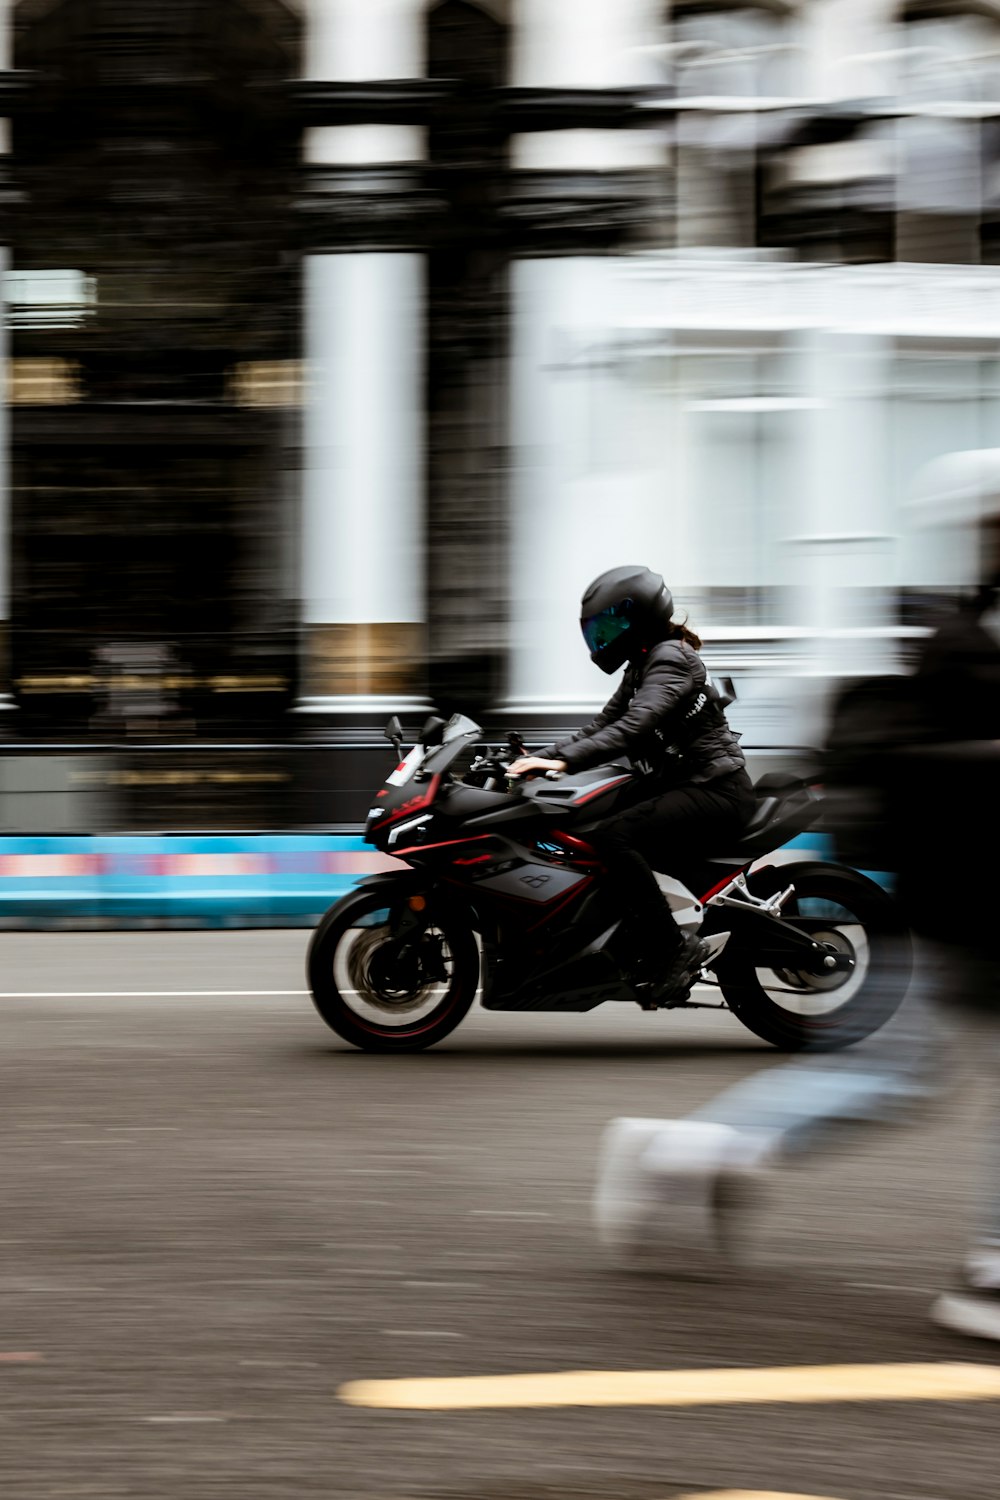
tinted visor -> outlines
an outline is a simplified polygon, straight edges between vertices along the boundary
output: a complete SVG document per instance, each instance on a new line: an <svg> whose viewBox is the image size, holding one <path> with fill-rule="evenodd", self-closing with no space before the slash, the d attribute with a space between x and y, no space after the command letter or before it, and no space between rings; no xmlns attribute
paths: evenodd
<svg viewBox="0 0 1000 1500"><path fill-rule="evenodd" d="M617 641L632 628L632 601L628 599L581 621L581 626L585 641L592 655L599 653Z"/></svg>

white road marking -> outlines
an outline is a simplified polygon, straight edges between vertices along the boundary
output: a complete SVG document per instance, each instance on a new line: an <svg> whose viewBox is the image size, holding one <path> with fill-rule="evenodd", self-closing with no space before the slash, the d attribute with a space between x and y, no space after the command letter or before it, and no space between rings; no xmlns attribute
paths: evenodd
<svg viewBox="0 0 1000 1500"><path fill-rule="evenodd" d="M61 1294L72 1295L107 1295L108 1288L97 1286L79 1286L43 1284L31 1284L20 1286L6 1286L6 1290L15 1290L22 1293L48 1296Z"/></svg>
<svg viewBox="0 0 1000 1500"><path fill-rule="evenodd" d="M242 1359L238 1361L240 1367L257 1368L302 1368L317 1369L321 1367L318 1362L295 1360L265 1359Z"/></svg>
<svg viewBox="0 0 1000 1500"><path fill-rule="evenodd" d="M343 1267L338 1269L339 1274L345 1275L362 1276L381 1278L402 1278L404 1273L399 1270Z"/></svg>
<svg viewBox="0 0 1000 1500"><path fill-rule="evenodd" d="M476 1216L498 1218L525 1219L547 1219L553 1217L552 1213L539 1211L499 1210L485 1209L470 1210L470 1216Z"/></svg>
<svg viewBox="0 0 1000 1500"><path fill-rule="evenodd" d="M361 1253L374 1251L379 1252L395 1252L403 1250L401 1245L379 1242L362 1243L322 1242L321 1248L348 1252Z"/></svg>
<svg viewBox="0 0 1000 1500"><path fill-rule="evenodd" d="M154 1424L222 1423L228 1421L228 1417L211 1415L183 1414L173 1415L149 1416L138 1419L144 1422Z"/></svg>
<svg viewBox="0 0 1000 1500"><path fill-rule="evenodd" d="M89 1137L83 1137L79 1138L66 1138L59 1144L66 1145L79 1145L109 1147L122 1146L129 1143L125 1141L110 1140L105 1137L87 1138Z"/></svg>
<svg viewBox="0 0 1000 1500"><path fill-rule="evenodd" d="M916 1294L930 1296L940 1292L940 1287L906 1285L863 1282L848 1282L844 1285L850 1289L857 1289L872 1290L894 1294Z"/></svg>
<svg viewBox="0 0 1000 1500"><path fill-rule="evenodd" d="M306 997L311 993L307 990L262 990L242 989L238 990L200 990L146 991L132 990L110 991L50 991L0 992L0 999L65 998L79 999L90 998L231 998L258 997Z"/></svg>
<svg viewBox="0 0 1000 1500"><path fill-rule="evenodd" d="M442 1289L467 1291L480 1289L481 1284L468 1282L456 1281L408 1280L403 1283L404 1287L414 1289Z"/></svg>
<svg viewBox="0 0 1000 1500"><path fill-rule="evenodd" d="M461 1340L467 1338L463 1333L441 1330L411 1330L387 1329L383 1331L383 1336L407 1338L437 1338Z"/></svg>
<svg viewBox="0 0 1000 1500"><path fill-rule="evenodd" d="M423 1176L427 1175L422 1169L401 1167L387 1168L374 1168L364 1167L344 1169L346 1175L375 1176Z"/></svg>

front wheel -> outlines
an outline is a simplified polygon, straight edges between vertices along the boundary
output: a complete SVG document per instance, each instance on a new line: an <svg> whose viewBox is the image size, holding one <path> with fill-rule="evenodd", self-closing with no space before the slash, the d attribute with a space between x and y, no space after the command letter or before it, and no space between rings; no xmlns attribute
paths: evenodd
<svg viewBox="0 0 1000 1500"><path fill-rule="evenodd" d="M880 1029L896 1010L908 988L912 964L910 937L893 898L874 882L854 870L831 865L807 864L769 867L750 876L747 883L753 895L766 898L792 885L795 891L781 911L790 922L807 918L812 937L853 960L852 969L823 975L792 968L776 969L759 967L746 943L722 954L716 971L722 993L734 1014L759 1037L783 1050L834 1050L847 1047Z"/></svg>
<svg viewBox="0 0 1000 1500"><path fill-rule="evenodd" d="M323 917L311 940L307 960L307 977L314 1004L323 1021L348 1043L368 1051L401 1053L422 1050L440 1041L459 1025L474 1001L479 977L479 954L474 935L457 914L435 910L421 929L398 936L398 918L411 892L388 884L356 891L342 899Z"/></svg>

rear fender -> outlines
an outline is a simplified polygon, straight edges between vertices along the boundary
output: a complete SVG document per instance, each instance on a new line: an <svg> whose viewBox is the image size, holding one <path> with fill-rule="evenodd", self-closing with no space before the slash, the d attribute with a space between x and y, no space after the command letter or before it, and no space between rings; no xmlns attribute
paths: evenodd
<svg viewBox="0 0 1000 1500"><path fill-rule="evenodd" d="M835 875L840 879L871 892L877 892L893 906L897 904L894 897L878 882L852 867L832 861L812 860L760 865L746 876L748 886L754 895L765 897L776 894L794 883L796 879L822 875ZM900 926L906 926L900 916Z"/></svg>

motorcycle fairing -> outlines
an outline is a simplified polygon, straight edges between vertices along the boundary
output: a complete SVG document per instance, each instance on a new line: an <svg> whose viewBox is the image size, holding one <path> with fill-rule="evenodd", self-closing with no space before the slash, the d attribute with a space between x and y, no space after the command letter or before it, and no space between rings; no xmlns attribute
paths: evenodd
<svg viewBox="0 0 1000 1500"><path fill-rule="evenodd" d="M455 719L446 726L440 743L403 759L378 795L365 832L370 843L400 859L413 861L430 891L460 902L481 936L485 959L482 1005L495 1010L588 1010L609 1000L634 1001L638 998L629 981L632 941L598 856L586 842L586 828L615 809L643 800L644 781L623 766L606 766L551 781L523 784L514 794L465 784L447 775L452 762L482 734L468 719ZM805 931L777 933L782 924L755 910L726 910L729 887L756 859L814 821L820 799L793 778L774 777L760 783L766 793L744 837L731 853L658 879L681 930L702 932L713 960L720 955L735 927L756 926L758 939L787 955L795 950L803 964L811 941Z"/></svg>

